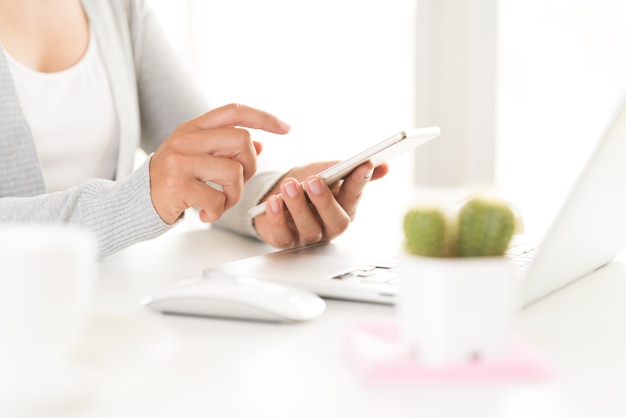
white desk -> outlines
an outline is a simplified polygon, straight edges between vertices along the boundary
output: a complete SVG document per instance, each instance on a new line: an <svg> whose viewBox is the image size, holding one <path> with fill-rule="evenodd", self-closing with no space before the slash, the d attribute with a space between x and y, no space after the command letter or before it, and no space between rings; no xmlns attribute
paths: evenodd
<svg viewBox="0 0 626 418"><path fill-rule="evenodd" d="M46 414L36 410L29 415L71 418L214 417L521 417L626 417L626 301L626 268L618 261L522 312L518 331L548 356L555 370L553 379L538 383L368 383L360 379L345 359L345 332L362 320L393 317L393 307L331 300L323 317L302 324L271 324L159 315L145 310L139 304L141 297L158 290L171 281L197 275L209 265L272 250L266 245L199 224L192 216L183 225L155 240L139 244L103 260L96 295L94 315L77 355L57 391L61 394L55 408L47 407ZM377 211L365 211L342 240L358 242L370 232L364 227ZM372 232L387 239L380 244L398 245L394 222L378 223Z"/></svg>

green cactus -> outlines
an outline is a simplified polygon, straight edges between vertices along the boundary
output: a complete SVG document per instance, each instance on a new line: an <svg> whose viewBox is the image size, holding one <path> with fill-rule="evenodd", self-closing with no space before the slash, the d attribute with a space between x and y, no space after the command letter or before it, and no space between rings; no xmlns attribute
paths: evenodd
<svg viewBox="0 0 626 418"><path fill-rule="evenodd" d="M406 240L406 248L407 252L418 255L430 257L452 257L503 256L515 231L518 221L512 206L506 201L495 198L473 197L464 202L458 209L453 217L446 216L445 212L437 206L417 206L410 209L406 214L403 221L403 228Z"/></svg>
<svg viewBox="0 0 626 418"><path fill-rule="evenodd" d="M446 217L442 211L435 207L414 207L406 213L403 223L403 227L406 240L406 250L411 253L418 255L432 257L442 257L446 255L446 233L447 224Z"/></svg>
<svg viewBox="0 0 626 418"><path fill-rule="evenodd" d="M515 229L516 222L515 215L509 203L495 198L477 198L468 199L460 208L458 218L459 227L458 232L458 249L460 257L493 256L500 256L505 253Z"/></svg>

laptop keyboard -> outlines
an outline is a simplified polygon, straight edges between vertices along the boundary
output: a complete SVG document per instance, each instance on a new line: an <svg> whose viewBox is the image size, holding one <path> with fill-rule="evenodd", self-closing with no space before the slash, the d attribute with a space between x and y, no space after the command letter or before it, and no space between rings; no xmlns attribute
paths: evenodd
<svg viewBox="0 0 626 418"><path fill-rule="evenodd" d="M528 265L534 256L535 252L535 245L521 240L517 240L514 238L509 247L505 255L510 258L519 269Z"/></svg>
<svg viewBox="0 0 626 418"><path fill-rule="evenodd" d="M399 274L397 268L399 264L399 256L386 259L371 263L373 264L363 266L349 272L338 275L331 278L334 280L348 281L381 284L385 283L393 285L397 285L399 280ZM511 259L517 268L521 269L529 263L534 256L535 246L521 240L516 241L514 238L505 255Z"/></svg>

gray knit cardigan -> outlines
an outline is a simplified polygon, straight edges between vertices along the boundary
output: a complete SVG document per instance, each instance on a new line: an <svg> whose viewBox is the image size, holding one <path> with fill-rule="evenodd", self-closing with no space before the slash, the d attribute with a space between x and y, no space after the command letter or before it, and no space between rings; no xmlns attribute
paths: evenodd
<svg viewBox="0 0 626 418"><path fill-rule="evenodd" d="M0 222L52 222L76 224L91 229L98 238L101 256L109 255L134 243L159 236L172 227L161 220L151 203L149 177L149 159L133 173L134 157L138 146L149 154L182 122L210 110L208 103L180 65L153 13L142 0L83 0L83 4L99 46L110 81L119 124L120 142L116 181L93 179L66 191L47 193L31 132L20 106L4 54L4 50L0 44ZM247 185L242 200L216 223L239 233L255 236L255 231L245 211L255 205L280 176L278 171L259 172Z"/></svg>

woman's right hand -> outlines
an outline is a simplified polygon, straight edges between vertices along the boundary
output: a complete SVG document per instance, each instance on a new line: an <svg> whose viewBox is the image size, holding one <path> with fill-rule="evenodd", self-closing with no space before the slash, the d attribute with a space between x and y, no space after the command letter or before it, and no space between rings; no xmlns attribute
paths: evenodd
<svg viewBox="0 0 626 418"><path fill-rule="evenodd" d="M230 104L211 111L181 124L163 143L151 157L150 168L150 188L153 205L163 221L169 224L174 223L188 207L200 207L200 219L204 222L211 222L220 218L224 212L235 204L240 199L244 185L256 171L256 158L262 148L261 144L252 140L249 132L245 128L253 128L283 135L289 131L289 126L276 117L266 112L239 104ZM205 183L210 182L221 186L221 191Z"/></svg>

